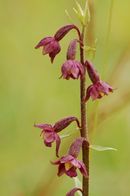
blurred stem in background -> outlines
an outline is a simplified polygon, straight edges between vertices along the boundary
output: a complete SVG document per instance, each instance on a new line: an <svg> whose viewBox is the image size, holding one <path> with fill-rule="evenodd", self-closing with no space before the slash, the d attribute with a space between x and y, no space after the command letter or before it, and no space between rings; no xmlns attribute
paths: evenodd
<svg viewBox="0 0 130 196"><path fill-rule="evenodd" d="M109 56L109 46L111 31L112 19L112 15L113 11L114 1L112 0L110 0L110 7L108 9L108 25L106 37L104 51L103 63L103 67L105 67L103 70L103 76L108 70L108 65L107 67Z"/></svg>

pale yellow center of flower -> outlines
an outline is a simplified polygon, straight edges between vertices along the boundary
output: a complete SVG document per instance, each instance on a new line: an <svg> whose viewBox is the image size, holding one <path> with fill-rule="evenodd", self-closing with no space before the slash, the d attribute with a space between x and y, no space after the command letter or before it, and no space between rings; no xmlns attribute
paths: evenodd
<svg viewBox="0 0 130 196"><path fill-rule="evenodd" d="M103 92L99 92L100 96L103 97L104 95L104 93Z"/></svg>
<svg viewBox="0 0 130 196"><path fill-rule="evenodd" d="M65 164L65 168L67 171L72 167L74 166L69 162L68 162L66 163Z"/></svg>

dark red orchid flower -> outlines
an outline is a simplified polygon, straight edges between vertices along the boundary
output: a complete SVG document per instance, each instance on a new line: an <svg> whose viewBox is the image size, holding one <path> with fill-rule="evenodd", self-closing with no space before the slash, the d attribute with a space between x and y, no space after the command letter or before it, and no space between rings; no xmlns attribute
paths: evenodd
<svg viewBox="0 0 130 196"><path fill-rule="evenodd" d="M57 165L58 165L58 174L56 175L60 176L64 174L65 174L70 177L73 178L71 177L76 177L77 175L77 171L75 170L79 169L79 170L83 176L87 177L88 175L87 176L87 171L85 166L83 162L77 159L80 149L82 146L83 142L87 142L86 141L85 139L80 137L81 138L76 139L71 145L67 155L62 157L54 162L52 162L52 164Z"/></svg>
<svg viewBox="0 0 130 196"><path fill-rule="evenodd" d="M83 67L81 63L75 60L67 60L62 66L61 70L62 74L62 77L65 79L69 80L70 78L75 79L77 79L83 75L84 71Z"/></svg>
<svg viewBox="0 0 130 196"><path fill-rule="evenodd" d="M56 32L54 36L49 36L42 39L35 47L36 49L42 47L42 51L43 55L49 54L50 59L51 57L51 62L53 63L55 57L61 50L61 48L59 42L70 30L74 29L79 33L80 33L78 29L75 25L71 24L72 25L66 25L62 27Z"/></svg>
<svg viewBox="0 0 130 196"><path fill-rule="evenodd" d="M58 41L53 37L46 37L40 41L36 46L35 49L36 47L36 49L41 47L43 48L42 51L43 55L49 54L49 55L51 59L52 64L55 57L60 51L61 49Z"/></svg>
<svg viewBox="0 0 130 196"><path fill-rule="evenodd" d="M93 83L93 84L88 87L86 92L85 101L89 101L88 100L91 96L92 100L94 100L99 99L103 97L104 95L108 95L111 92L113 92L113 88L108 84L105 82L101 81L99 76L92 63L88 61L87 62L86 60L85 65L87 69L88 74L90 78Z"/></svg>
<svg viewBox="0 0 130 196"><path fill-rule="evenodd" d="M57 141L56 142L56 155L58 156L59 149L61 141L60 136L59 137L58 132L62 131L64 129L70 125L73 121L76 121L78 127L80 128L80 124L77 118L72 116L68 117L67 117L60 120L53 125L49 124L39 124L33 125L36 127L42 129L41 135L42 135L44 140L44 144L48 147L51 147L53 142Z"/></svg>

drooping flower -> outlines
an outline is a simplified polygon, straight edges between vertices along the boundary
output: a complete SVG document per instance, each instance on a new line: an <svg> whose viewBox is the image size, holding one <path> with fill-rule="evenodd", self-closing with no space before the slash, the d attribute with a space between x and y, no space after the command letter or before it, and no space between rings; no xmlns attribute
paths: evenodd
<svg viewBox="0 0 130 196"><path fill-rule="evenodd" d="M82 194L83 192L81 188L73 188L73 189L69 191L66 195L67 196L74 196L77 191L80 191Z"/></svg>
<svg viewBox="0 0 130 196"><path fill-rule="evenodd" d="M84 70L83 65L79 62L75 60L67 60L62 66L61 70L62 74L62 77L65 79L69 80L70 78L74 79L78 79L78 78L83 76L84 72Z"/></svg>
<svg viewBox="0 0 130 196"><path fill-rule="evenodd" d="M71 24L72 25L66 25L62 27L56 32L54 36L51 36L43 38L35 47L36 49L42 47L43 49L42 51L43 55L49 54L50 59L51 57L51 62L53 63L55 57L61 50L61 48L59 42L70 30L75 29L78 33L80 36L80 32L79 30L75 25Z"/></svg>
<svg viewBox="0 0 130 196"><path fill-rule="evenodd" d="M76 49L77 43L78 41L75 39L71 41L68 48L67 53L67 61L62 65L61 70L62 74L61 77L63 77L65 79L69 80L70 78L74 79L78 79L78 78L83 76L84 72L84 68L82 64L79 61L75 60L76 53Z"/></svg>
<svg viewBox="0 0 130 196"><path fill-rule="evenodd" d="M42 51L43 55L49 54L49 55L51 59L52 64L55 57L60 51L61 49L58 41L53 37L46 37L40 41L36 46L35 49L36 47L36 49L41 47L43 48Z"/></svg>
<svg viewBox="0 0 130 196"><path fill-rule="evenodd" d="M94 100L99 99L103 97L104 95L108 95L111 92L113 92L113 88L108 84L105 82L104 82L101 80L100 79L99 75L95 69L92 63L88 61L87 62L86 60L85 65L87 69L88 74L93 84L88 87L86 92L85 101L89 101L88 100L91 96L92 100Z"/></svg>
<svg viewBox="0 0 130 196"><path fill-rule="evenodd" d="M108 84L102 81L98 81L98 82L91 85L87 88L85 100L86 102L91 96L92 100L94 100L99 99L103 97L105 95L107 95L111 92L113 92L113 88Z"/></svg>
<svg viewBox="0 0 130 196"><path fill-rule="evenodd" d="M59 149L61 141L60 136L59 137L58 132L62 131L64 129L70 125L73 121L76 121L78 127L80 128L80 124L77 118L72 116L68 117L67 117L60 120L53 125L49 124L39 124L33 125L36 127L42 129L41 134L42 135L44 140L44 144L48 147L51 147L53 142L56 142L56 156L58 156Z"/></svg>
<svg viewBox="0 0 130 196"><path fill-rule="evenodd" d="M86 142L85 138L79 138L75 140L71 145L67 155L62 157L54 162L52 162L52 164L57 165L58 165L58 171L57 175L60 176L64 174L65 174L70 177L76 177L77 175L77 171L75 170L79 169L79 170L83 176L87 177L88 175L87 176L87 171L84 163L81 161L77 159L80 149L84 141L85 142Z"/></svg>

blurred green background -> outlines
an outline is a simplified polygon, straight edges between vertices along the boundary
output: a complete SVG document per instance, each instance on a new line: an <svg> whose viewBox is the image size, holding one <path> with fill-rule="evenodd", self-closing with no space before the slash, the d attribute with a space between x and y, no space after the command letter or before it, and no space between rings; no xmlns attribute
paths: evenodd
<svg viewBox="0 0 130 196"><path fill-rule="evenodd" d="M41 50L35 50L34 47L40 39L47 35L53 35L56 30L61 26L70 23L64 11L66 8L70 14L76 3L72 0L27 0L15 1L1 0L0 5L0 16L1 24L0 37L1 41L0 62L1 73L0 82L0 161L0 196L62 196L74 186L73 180L65 176L59 178L56 176L57 168L51 165L49 160L55 160L54 152L55 146L51 149L44 147L39 130L33 127L33 123L53 123L63 117L70 115L74 115L79 117L79 81L71 81L59 80L60 72L60 66L64 62L66 49L70 39L75 35L74 31L61 42L63 50L56 59L53 66L51 64L49 58L41 55ZM88 114L90 135L90 139L93 144L115 147L118 151L100 152L92 151L90 157L90 196L129 196L130 194L130 138L130 73L130 20L130 0L113 0L112 15L110 26L111 26L109 35L108 36L109 16L112 0L94 0L95 13L95 36L98 40L97 45L97 51L94 62L103 79L109 82L116 89L114 93L96 102L90 101L88 107ZM71 125L64 133L72 131L71 137L63 140L61 155L67 151L67 147L70 143L72 139L79 135L75 130L75 125ZM78 24L75 16L71 13L74 23ZM85 0L79 0L79 3L84 6Z"/></svg>

